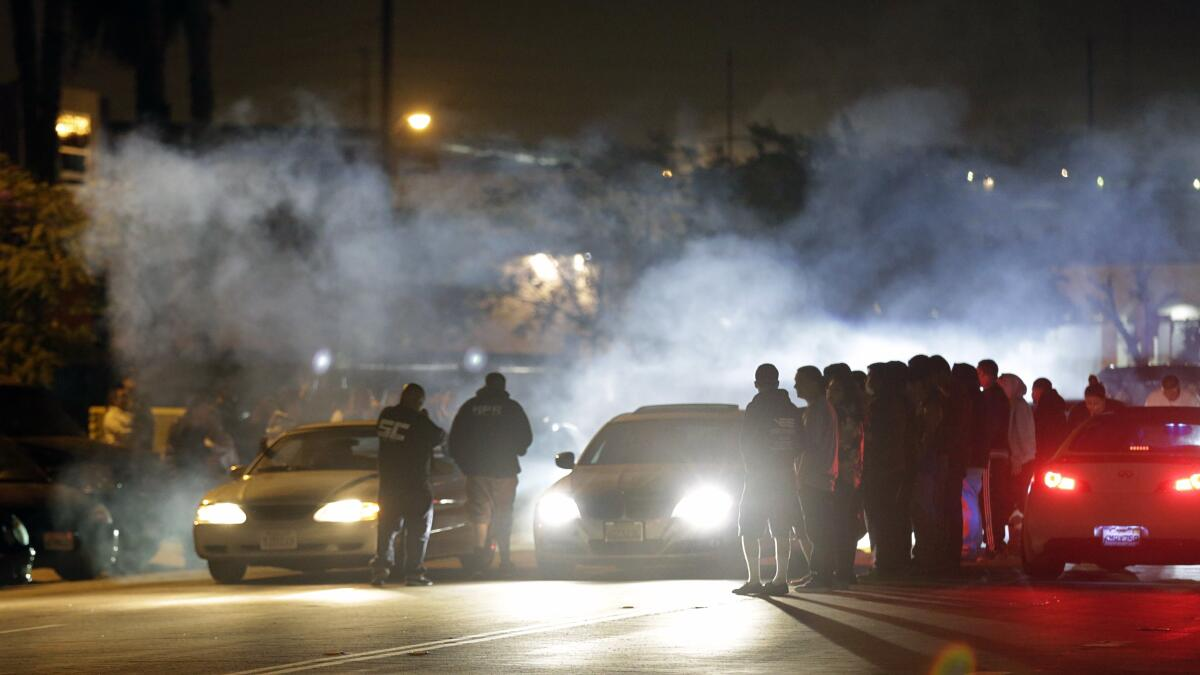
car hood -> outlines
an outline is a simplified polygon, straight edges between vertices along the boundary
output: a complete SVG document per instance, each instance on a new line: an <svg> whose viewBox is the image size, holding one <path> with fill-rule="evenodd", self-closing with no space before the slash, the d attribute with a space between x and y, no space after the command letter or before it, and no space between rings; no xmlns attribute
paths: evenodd
<svg viewBox="0 0 1200 675"><path fill-rule="evenodd" d="M210 491L205 498L211 502L233 502L243 504L317 504L340 499L354 498L374 500L378 493L378 480L376 471L345 470L341 471L304 471L273 473L257 473L222 485Z"/></svg>
<svg viewBox="0 0 1200 675"><path fill-rule="evenodd" d="M681 498L688 490L701 485L716 485L732 490L740 477L730 466L678 464L662 465L638 464L636 465L579 466L555 485L553 490L565 490L576 496L586 497L610 493L670 495Z"/></svg>

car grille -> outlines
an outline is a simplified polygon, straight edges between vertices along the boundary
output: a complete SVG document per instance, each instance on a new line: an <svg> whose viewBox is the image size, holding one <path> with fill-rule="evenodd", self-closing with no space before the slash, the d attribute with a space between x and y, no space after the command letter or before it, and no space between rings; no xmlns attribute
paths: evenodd
<svg viewBox="0 0 1200 675"><path fill-rule="evenodd" d="M260 504L256 505L244 505L243 509L247 515L247 519L253 521L280 521L303 520L311 517L316 511L316 505L270 504Z"/></svg>
<svg viewBox="0 0 1200 675"><path fill-rule="evenodd" d="M615 490L602 494L577 497L577 503L583 517L602 520L632 519L639 520L669 517L674 504L673 498L661 495L629 495Z"/></svg>

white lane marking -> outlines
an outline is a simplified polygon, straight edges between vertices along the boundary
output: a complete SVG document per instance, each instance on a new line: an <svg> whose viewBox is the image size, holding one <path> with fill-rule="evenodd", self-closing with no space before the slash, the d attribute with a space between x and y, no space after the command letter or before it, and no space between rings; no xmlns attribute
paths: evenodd
<svg viewBox="0 0 1200 675"><path fill-rule="evenodd" d="M62 627L67 624L49 624L47 625L36 626L23 628L4 630L0 630L0 635L41 630L52 628Z"/></svg>
<svg viewBox="0 0 1200 675"><path fill-rule="evenodd" d="M599 624L608 622L662 615L691 610L697 607L688 606L642 611L612 613L595 617L549 623L521 628L516 628L376 650L342 656L325 657L233 673L229 675L260 675L289 673L406 655L415 652L427 652L457 646L461 646Z"/></svg>

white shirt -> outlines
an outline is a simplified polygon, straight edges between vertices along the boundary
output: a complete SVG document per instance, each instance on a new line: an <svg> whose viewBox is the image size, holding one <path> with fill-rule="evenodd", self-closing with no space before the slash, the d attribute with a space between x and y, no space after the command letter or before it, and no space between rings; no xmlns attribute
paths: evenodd
<svg viewBox="0 0 1200 675"><path fill-rule="evenodd" d="M1174 402L1167 399L1162 389L1160 389L1150 394L1147 398L1144 405L1147 407L1200 407L1200 399L1195 392L1188 389L1181 389L1180 394Z"/></svg>

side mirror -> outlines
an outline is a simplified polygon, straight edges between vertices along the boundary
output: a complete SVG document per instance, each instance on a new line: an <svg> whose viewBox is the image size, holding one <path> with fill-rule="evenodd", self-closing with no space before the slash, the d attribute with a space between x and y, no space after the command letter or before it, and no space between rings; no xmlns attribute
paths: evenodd
<svg viewBox="0 0 1200 675"><path fill-rule="evenodd" d="M568 470L572 470L575 466L576 461L574 452L563 452L555 455L555 465L560 468Z"/></svg>

